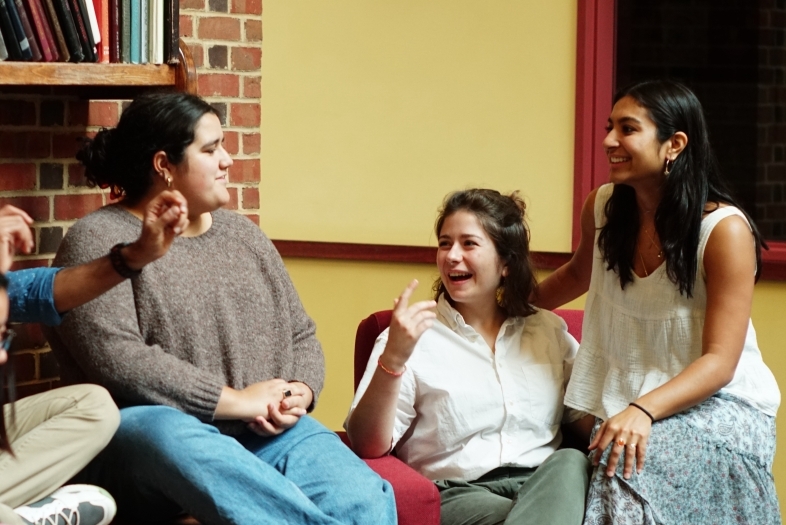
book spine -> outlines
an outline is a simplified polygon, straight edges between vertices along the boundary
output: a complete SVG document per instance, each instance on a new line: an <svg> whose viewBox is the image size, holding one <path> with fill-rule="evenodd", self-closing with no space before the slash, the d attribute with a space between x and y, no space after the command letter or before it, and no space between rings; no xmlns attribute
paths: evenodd
<svg viewBox="0 0 786 525"><path fill-rule="evenodd" d="M0 0L0 34L2 34L9 60L22 60L21 50L15 36L10 17L6 4L6 0Z"/></svg>
<svg viewBox="0 0 786 525"><path fill-rule="evenodd" d="M54 34L54 27L48 14L47 9L44 5L44 0L29 0L36 6L35 8L40 15L43 27L54 61L60 61L62 58L59 46Z"/></svg>
<svg viewBox="0 0 786 525"><path fill-rule="evenodd" d="M109 17L108 0L94 0L94 7L96 11L98 22L100 37L100 46L98 46L98 58L100 63L109 63L110 59L110 48L109 25Z"/></svg>
<svg viewBox="0 0 786 525"><path fill-rule="evenodd" d="M41 53L40 48L36 39L28 16L22 0L15 0L15 6L19 15L21 24L24 32L29 44L33 61L41 61L43 57Z"/></svg>
<svg viewBox="0 0 786 525"><path fill-rule="evenodd" d="M84 55L70 7L67 0L53 0L54 5L57 12L57 18L60 23L63 35L70 54L70 61L75 62L80 62L84 61Z"/></svg>
<svg viewBox="0 0 786 525"><path fill-rule="evenodd" d="M79 40L84 56L84 61L89 62L95 62L95 55L94 46L92 42L92 37L89 32L87 20L81 4L79 0L70 0L69 6L71 9Z"/></svg>
<svg viewBox="0 0 786 525"><path fill-rule="evenodd" d="M76 0L81 19L82 19L85 32L87 47L88 51L85 52L87 60L91 62L97 62L97 56L96 45L91 27L89 13L86 0ZM92 6L92 1L90 1L90 2Z"/></svg>
<svg viewBox="0 0 786 525"><path fill-rule="evenodd" d="M52 32L60 55L58 60L66 62L70 61L70 53L58 18L56 9L54 6L53 0L42 0L44 6L46 11L48 20L50 23Z"/></svg>
<svg viewBox="0 0 786 525"><path fill-rule="evenodd" d="M164 5L164 59L166 63L175 64L179 61L179 0L165 0Z"/></svg>
<svg viewBox="0 0 786 525"><path fill-rule="evenodd" d="M4 60L8 59L8 54L2 34L2 32L0 29L0 61L4 61Z"/></svg>
<svg viewBox="0 0 786 525"><path fill-rule="evenodd" d="M151 50L150 62L156 64L164 64L164 23L163 25L164 11L163 0L150 0L151 4L151 21L150 23L151 29L150 33L151 37Z"/></svg>
<svg viewBox="0 0 786 525"><path fill-rule="evenodd" d="M140 19L140 10L141 0L131 0L130 5L131 12L130 15L130 62L134 64L139 64L140 56L140 32L141 28Z"/></svg>
<svg viewBox="0 0 786 525"><path fill-rule="evenodd" d="M16 40L18 42L22 57L22 60L29 61L32 59L32 53L29 42L25 34L14 0L7 0L5 4L7 7Z"/></svg>
<svg viewBox="0 0 786 525"><path fill-rule="evenodd" d="M47 38L48 23L43 12L39 10L40 6L35 3L34 0L27 0L26 8L32 19L32 25L36 33L40 46L40 51L44 61L51 62L56 60L55 56L53 52L54 43L51 38Z"/></svg>
<svg viewBox="0 0 786 525"><path fill-rule="evenodd" d="M118 0L121 10L120 15L121 29L120 27L121 41L121 62L126 63L130 63L131 56L131 0Z"/></svg>
<svg viewBox="0 0 786 525"><path fill-rule="evenodd" d="M148 62L149 30L148 0L140 0L140 63L144 64Z"/></svg>

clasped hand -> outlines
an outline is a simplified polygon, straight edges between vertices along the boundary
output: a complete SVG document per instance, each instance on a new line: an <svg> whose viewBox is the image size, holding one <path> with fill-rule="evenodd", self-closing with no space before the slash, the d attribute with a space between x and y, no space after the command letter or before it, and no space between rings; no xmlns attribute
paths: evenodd
<svg viewBox="0 0 786 525"><path fill-rule="evenodd" d="M258 415L251 419L246 419L249 429L262 436L274 436L282 433L296 424L302 416L306 415L307 411L313 400L313 393L307 385L301 382L288 382L282 379L275 379L252 384L242 390L243 394L254 400L258 408Z"/></svg>
<svg viewBox="0 0 786 525"><path fill-rule="evenodd" d="M598 466L602 455L608 446L612 444L606 467L606 475L612 477L616 471L620 458L624 454L624 461L623 478L630 479L635 464L637 474L641 473L645 463L646 450L649 436L651 431L651 420L640 410L630 406L601 424L588 448L594 452L592 459L593 465Z"/></svg>

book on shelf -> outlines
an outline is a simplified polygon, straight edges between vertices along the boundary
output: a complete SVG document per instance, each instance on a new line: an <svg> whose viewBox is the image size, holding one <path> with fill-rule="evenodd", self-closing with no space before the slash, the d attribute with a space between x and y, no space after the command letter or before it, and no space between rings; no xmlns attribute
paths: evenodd
<svg viewBox="0 0 786 525"><path fill-rule="evenodd" d="M92 0L97 19L99 35L100 35L100 45L97 46L98 61L101 63L109 63L110 59L109 19L109 6L107 0Z"/></svg>
<svg viewBox="0 0 786 525"><path fill-rule="evenodd" d="M52 0L56 11L58 21L59 21L62 31L70 56L70 62L82 62L85 58L81 43L77 31L73 14L69 5L69 0Z"/></svg>
<svg viewBox="0 0 786 525"><path fill-rule="evenodd" d="M120 20L121 24L120 31L120 37L121 51L120 62L125 63L131 63L131 0L117 0L120 4Z"/></svg>
<svg viewBox="0 0 786 525"><path fill-rule="evenodd" d="M79 40L84 57L84 62L96 62L95 47L92 38L91 32L89 28L89 22L84 4L84 0L69 0L69 5L71 9Z"/></svg>
<svg viewBox="0 0 786 525"><path fill-rule="evenodd" d="M82 0L84 11L87 13L88 29L92 35L92 37L96 55L98 55L98 49L101 38L98 22L98 20L93 0Z"/></svg>
<svg viewBox="0 0 786 525"><path fill-rule="evenodd" d="M108 4L109 28L109 43L110 63L117 63L121 61L121 48L120 33L121 29L120 6L120 0L105 0Z"/></svg>
<svg viewBox="0 0 786 525"><path fill-rule="evenodd" d="M139 64L140 60L141 42L140 43L141 27L140 19L141 13L141 0L131 0L130 5L130 62L134 64Z"/></svg>
<svg viewBox="0 0 786 525"><path fill-rule="evenodd" d="M23 28L14 0L6 0L5 5L7 9L13 30L12 35L18 43L21 54L21 60L28 61L32 60L33 57L29 42Z"/></svg>
<svg viewBox="0 0 786 525"><path fill-rule="evenodd" d="M11 20L9 11L7 7L6 0L0 0L0 33L2 33L8 57L8 60L16 61L23 60L21 50Z"/></svg>
<svg viewBox="0 0 786 525"><path fill-rule="evenodd" d="M148 62L149 29L148 25L149 21L149 16L148 9L149 11L148 0L140 0L140 56L139 63L144 64Z"/></svg>
<svg viewBox="0 0 786 525"><path fill-rule="evenodd" d="M61 25L57 15L57 11L54 5L54 0L41 0L43 6L46 12L51 31L57 47L60 56L58 60L65 62L71 61L70 51L69 51Z"/></svg>
<svg viewBox="0 0 786 525"><path fill-rule="evenodd" d="M32 21L32 25L36 35L39 44L42 57L44 61L51 62L59 60L59 53L49 26L43 6L39 0L26 0L25 7Z"/></svg>
<svg viewBox="0 0 786 525"><path fill-rule="evenodd" d="M173 64L177 63L179 59L179 0L165 0L164 11L164 60L166 63Z"/></svg>
<svg viewBox="0 0 786 525"><path fill-rule="evenodd" d="M38 44L35 38L31 24L22 0L14 0L14 6L16 7L25 36L29 44L33 61L42 61L42 55Z"/></svg>
<svg viewBox="0 0 786 525"><path fill-rule="evenodd" d="M149 62L155 64L164 64L164 29L163 25L164 13L164 4L163 0L149 0Z"/></svg>
<svg viewBox="0 0 786 525"><path fill-rule="evenodd" d="M4 61L8 58L8 54L2 34L2 32L0 29L0 61Z"/></svg>

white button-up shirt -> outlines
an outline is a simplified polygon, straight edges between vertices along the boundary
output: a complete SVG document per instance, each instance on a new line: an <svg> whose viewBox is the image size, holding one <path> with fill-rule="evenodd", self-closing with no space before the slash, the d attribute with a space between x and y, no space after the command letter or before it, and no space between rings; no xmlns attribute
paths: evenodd
<svg viewBox="0 0 786 525"><path fill-rule="evenodd" d="M482 338L443 297L438 302L436 324L422 335L409 361L402 379L392 440L398 457L429 479L473 480L500 466L537 467L561 444L560 422L577 420L583 413L566 408L563 418L563 396L578 345L562 319L551 312L542 310L526 318L509 318L502 324L493 352ZM387 329L378 338L352 404L351 413L369 385L388 338Z"/></svg>

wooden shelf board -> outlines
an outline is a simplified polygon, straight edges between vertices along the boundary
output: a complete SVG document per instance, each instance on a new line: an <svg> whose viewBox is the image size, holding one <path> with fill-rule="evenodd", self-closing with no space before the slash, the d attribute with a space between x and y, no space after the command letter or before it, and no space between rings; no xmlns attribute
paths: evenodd
<svg viewBox="0 0 786 525"><path fill-rule="evenodd" d="M168 65L141 65L137 64L49 63L14 62L0 62L0 85L53 86L175 86L175 68Z"/></svg>

